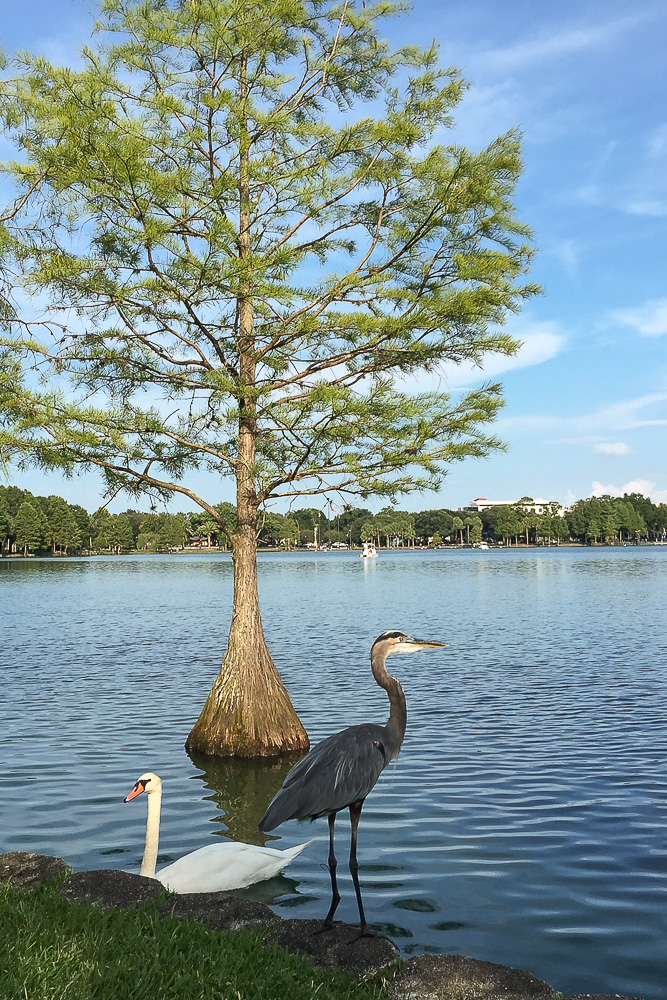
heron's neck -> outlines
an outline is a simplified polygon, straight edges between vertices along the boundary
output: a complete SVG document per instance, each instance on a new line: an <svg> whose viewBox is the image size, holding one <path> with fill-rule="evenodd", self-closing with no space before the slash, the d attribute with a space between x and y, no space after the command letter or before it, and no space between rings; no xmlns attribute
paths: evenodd
<svg viewBox="0 0 667 1000"><path fill-rule="evenodd" d="M371 659L371 664L373 675L376 681L387 693L390 704L390 715L386 725L387 740L388 744L387 749L389 759L397 757L402 744L406 728L407 718L407 711L405 695L401 685L398 680L388 673L385 663L386 655L382 653L372 652Z"/></svg>
<svg viewBox="0 0 667 1000"><path fill-rule="evenodd" d="M140 873L143 876L151 877L155 875L158 851L161 807L161 788L147 794L148 808L145 847Z"/></svg>

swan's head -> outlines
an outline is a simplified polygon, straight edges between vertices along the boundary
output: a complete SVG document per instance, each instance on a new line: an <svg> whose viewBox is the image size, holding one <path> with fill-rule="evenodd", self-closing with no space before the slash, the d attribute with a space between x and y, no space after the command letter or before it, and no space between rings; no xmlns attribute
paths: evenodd
<svg viewBox="0 0 667 1000"><path fill-rule="evenodd" d="M450 644L434 640L428 640L415 638L397 630L383 632L373 643L373 650L380 651L387 656L396 653L410 653L426 648L444 648Z"/></svg>
<svg viewBox="0 0 667 1000"><path fill-rule="evenodd" d="M146 772L139 777L135 783L133 788L129 794L125 797L124 802L128 802L135 798L143 792L150 794L161 790L162 786L162 781L154 772Z"/></svg>

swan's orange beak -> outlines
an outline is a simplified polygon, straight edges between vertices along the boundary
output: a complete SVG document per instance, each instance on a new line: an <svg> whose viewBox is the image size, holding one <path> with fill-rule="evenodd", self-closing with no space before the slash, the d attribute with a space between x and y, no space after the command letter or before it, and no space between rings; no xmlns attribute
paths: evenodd
<svg viewBox="0 0 667 1000"><path fill-rule="evenodd" d="M144 787L141 782L137 782L131 792L124 798L123 802L128 802L135 798L139 795L144 791Z"/></svg>

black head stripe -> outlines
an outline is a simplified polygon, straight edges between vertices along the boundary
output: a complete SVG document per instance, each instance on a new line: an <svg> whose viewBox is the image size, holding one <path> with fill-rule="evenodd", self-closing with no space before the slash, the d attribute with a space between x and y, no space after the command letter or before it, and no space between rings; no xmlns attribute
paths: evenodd
<svg viewBox="0 0 667 1000"><path fill-rule="evenodd" d="M399 630L390 630L382 633L375 641L377 642L389 639L402 639L407 638L406 634Z"/></svg>

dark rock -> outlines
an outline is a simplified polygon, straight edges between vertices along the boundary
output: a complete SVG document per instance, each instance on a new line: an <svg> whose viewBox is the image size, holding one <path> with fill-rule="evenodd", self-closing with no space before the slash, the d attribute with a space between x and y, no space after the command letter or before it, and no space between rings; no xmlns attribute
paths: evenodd
<svg viewBox="0 0 667 1000"><path fill-rule="evenodd" d="M372 933L362 935L358 926L335 922L332 928L324 929L322 920L303 920L291 919L281 921L280 925L272 929L262 940L265 945L276 944L293 953L305 954L317 965L327 967L338 966L364 979L395 963L399 957L398 949L388 938Z"/></svg>
<svg viewBox="0 0 667 1000"><path fill-rule="evenodd" d="M557 995L554 989L527 972L497 964L456 955L425 955L410 959L388 986L389 993L396 1000L449 1000L454 997L458 1000L549 1000Z"/></svg>
<svg viewBox="0 0 667 1000"><path fill-rule="evenodd" d="M565 1000L642 1000L642 998L634 997L628 997L624 995L616 994L579 994L565 998Z"/></svg>
<svg viewBox="0 0 667 1000"><path fill-rule="evenodd" d="M213 892L207 893L180 894L173 896L159 909L162 916L172 915L179 919L187 920L191 919L203 922L215 930L232 932L244 929L256 929L275 923L277 919L270 907L260 902L232 896L227 892Z"/></svg>
<svg viewBox="0 0 667 1000"><path fill-rule="evenodd" d="M39 854L26 852L11 852L0 855L0 883L9 883L16 888L25 889L32 889L41 883L46 882L65 874L71 870L64 860Z"/></svg>
<svg viewBox="0 0 667 1000"><path fill-rule="evenodd" d="M152 899L160 897L165 893L164 887L156 880L135 874L111 869L79 872L74 873L58 887L58 891L66 898L73 901L98 903L104 909L116 908L125 909L141 905Z"/></svg>
<svg viewBox="0 0 667 1000"><path fill-rule="evenodd" d="M274 925L263 938L264 945L279 945L291 952L305 954L317 965L325 967L339 966L363 979L371 976L395 964L399 957L398 948L387 938L372 932L363 936L356 925L338 923L326 930L320 920L282 920L265 904L224 892L170 895L157 911L163 916L198 920L215 930L231 932ZM393 1000L503 1000L551 1000L557 995L554 989L528 972L497 964L455 955L426 955L410 959L386 987ZM58 886L58 891L68 900L100 904L105 909L127 909L164 896L166 891L157 880L113 869L74 873L63 859L27 852L0 853L0 883L28 890L69 873L69 877ZM618 994L576 994L564 1000L643 1000Z"/></svg>

